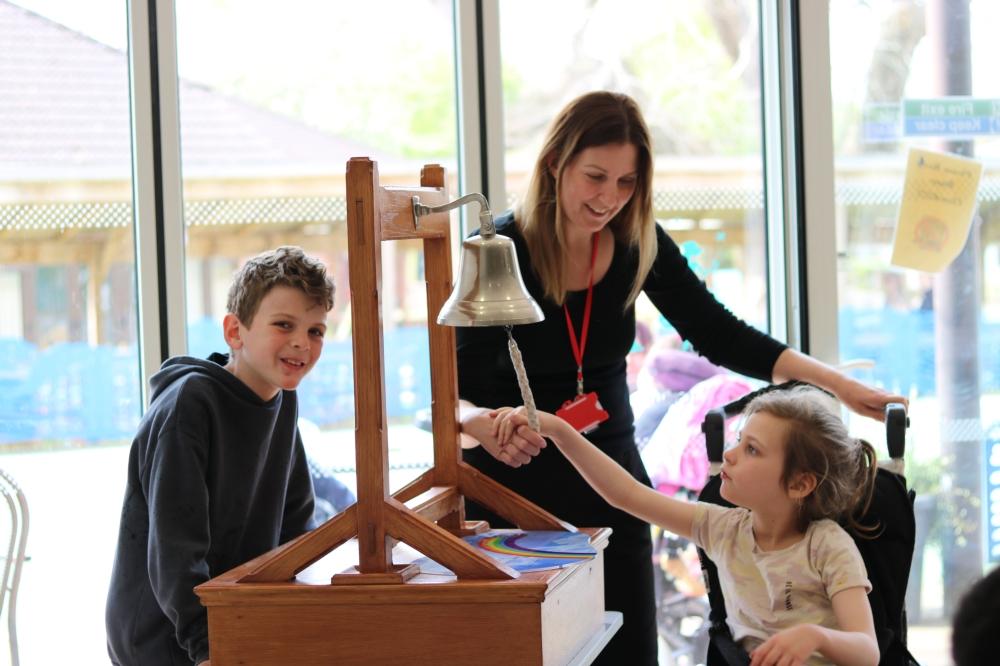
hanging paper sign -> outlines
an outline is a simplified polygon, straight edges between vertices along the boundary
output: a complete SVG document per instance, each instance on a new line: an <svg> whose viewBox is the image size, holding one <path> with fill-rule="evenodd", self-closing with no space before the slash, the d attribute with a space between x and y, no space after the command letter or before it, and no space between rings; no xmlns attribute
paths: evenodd
<svg viewBox="0 0 1000 666"><path fill-rule="evenodd" d="M975 207L982 166L980 162L966 157L920 149L910 149L893 245L891 264L931 272L939 272L955 259L966 243Z"/></svg>

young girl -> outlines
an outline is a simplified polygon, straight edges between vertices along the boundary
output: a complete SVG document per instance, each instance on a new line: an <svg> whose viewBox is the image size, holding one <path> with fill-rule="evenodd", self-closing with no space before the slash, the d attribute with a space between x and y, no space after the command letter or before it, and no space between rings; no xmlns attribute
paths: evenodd
<svg viewBox="0 0 1000 666"><path fill-rule="evenodd" d="M862 533L869 531L854 519L867 508L873 492L877 461L871 444L851 437L824 394L805 386L789 390L762 394L745 409L746 420L736 444L724 453L720 493L737 508L675 500L643 485L561 419L547 413L539 413L541 434L552 439L581 474L611 505L696 542L717 565L730 628L735 640L751 653L751 666L814 664L878 664L879 655L867 593L871 588L861 554L842 525ZM528 427L523 408L495 410L493 428L499 442L506 444L517 430Z"/></svg>

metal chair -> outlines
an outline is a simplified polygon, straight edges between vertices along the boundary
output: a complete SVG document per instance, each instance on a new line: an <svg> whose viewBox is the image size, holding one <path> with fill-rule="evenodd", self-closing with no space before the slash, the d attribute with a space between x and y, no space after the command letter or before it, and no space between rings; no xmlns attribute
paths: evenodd
<svg viewBox="0 0 1000 666"><path fill-rule="evenodd" d="M0 580L0 614L5 610L7 614L9 640L12 666L19 666L19 660L16 629L16 609L17 595L23 563L26 559L26 549L29 521L29 511L24 493L10 475L0 469L0 492L6 501L10 514L10 535L3 561L3 574Z"/></svg>

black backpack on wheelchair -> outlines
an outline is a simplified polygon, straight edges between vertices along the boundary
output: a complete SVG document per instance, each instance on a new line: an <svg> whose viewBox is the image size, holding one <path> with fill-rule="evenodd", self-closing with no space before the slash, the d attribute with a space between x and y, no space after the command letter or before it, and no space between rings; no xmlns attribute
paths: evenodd
<svg viewBox="0 0 1000 666"><path fill-rule="evenodd" d="M868 597L871 606L882 666L919 666L906 647L905 597L915 540L914 492L907 488L902 466L908 417L902 404L889 404L886 409L887 444L891 460L887 464L880 463L870 508L862 518L863 524L877 524L882 527L875 538L854 538L866 566L872 590ZM698 552L711 606L709 632L711 637L706 664L710 666L740 666L749 664L749 656L733 638L726 622L726 611L715 565L699 547ZM718 470L724 450L725 420L742 412L752 399L765 392L787 389L802 382L793 382L765 387L708 413L703 423L709 460L713 466L712 476L699 495L699 500L725 506L733 506L721 497Z"/></svg>

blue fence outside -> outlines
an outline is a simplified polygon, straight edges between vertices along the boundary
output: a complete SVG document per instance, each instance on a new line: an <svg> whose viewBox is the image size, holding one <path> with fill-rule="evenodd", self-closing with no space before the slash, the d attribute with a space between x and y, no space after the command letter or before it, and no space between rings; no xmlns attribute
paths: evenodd
<svg viewBox="0 0 1000 666"><path fill-rule="evenodd" d="M91 347L83 343L65 343L40 349L21 340L0 338L0 443L52 440L87 442L132 438L141 410L135 348ZM841 310L840 319L841 358L872 358L877 364L861 378L907 394L932 395L935 391L934 326L932 311L909 312ZM430 404L429 360L425 327L400 327L385 333L385 367L387 411L389 418L405 417ZM326 341L322 358L300 387L301 415L324 427L342 423L353 416L353 378L351 342L347 341ZM1000 393L1000 323L980 324L981 392ZM205 320L189 327L189 345L192 355L202 357L223 348L218 323Z"/></svg>
<svg viewBox="0 0 1000 666"><path fill-rule="evenodd" d="M842 309L839 314L839 334L840 356L843 361L861 358L875 360L875 365L862 379L908 395L912 392L923 397L936 394L934 313L930 310L903 311L891 310L862 310ZM980 391L984 393L1000 393L1000 322L979 322L979 339Z"/></svg>
<svg viewBox="0 0 1000 666"><path fill-rule="evenodd" d="M427 330L425 326L410 326L391 329L384 332L384 352L387 416L391 418L407 416L430 404L429 350L427 343ZM300 415L322 426L328 426L352 419L354 411L353 354L351 339L343 340L325 340L321 359L299 386ZM204 319L188 327L188 347L192 356L203 358L215 351L225 351L219 324L212 320Z"/></svg>

